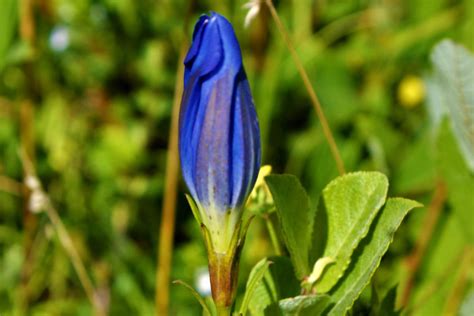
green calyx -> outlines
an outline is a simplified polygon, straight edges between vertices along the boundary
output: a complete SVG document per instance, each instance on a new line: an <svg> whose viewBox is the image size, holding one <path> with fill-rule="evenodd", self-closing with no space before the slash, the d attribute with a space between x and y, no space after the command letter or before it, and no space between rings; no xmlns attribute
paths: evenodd
<svg viewBox="0 0 474 316"><path fill-rule="evenodd" d="M253 216L249 216L245 217L242 210L235 210L226 212L220 217L212 218L203 213L190 196L186 195L194 215L201 228L208 255L209 267L213 300L218 308L227 308L233 305L236 292L239 262L247 231Z"/></svg>

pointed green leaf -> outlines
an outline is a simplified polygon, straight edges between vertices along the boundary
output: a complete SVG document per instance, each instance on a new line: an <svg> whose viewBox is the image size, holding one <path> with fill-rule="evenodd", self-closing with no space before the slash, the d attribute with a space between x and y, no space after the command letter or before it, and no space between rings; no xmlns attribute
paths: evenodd
<svg viewBox="0 0 474 316"><path fill-rule="evenodd" d="M378 212L385 202L388 186L388 180L384 174L377 172L356 172L339 177L332 181L323 191L323 205L327 218L327 240L323 256L335 259L335 263L327 267L321 278L316 284L316 288L319 293L324 293L329 291L343 274L350 262L351 255L362 238L366 235L369 230L370 225Z"/></svg>
<svg viewBox="0 0 474 316"><path fill-rule="evenodd" d="M329 315L337 316L344 315L351 307L362 291L369 282L372 276L379 265L382 257L387 250L393 238L395 232L408 212L412 209L421 206L418 202L401 198L390 198L374 222L369 233L360 244L354 254L353 259L349 268L346 272L346 277L340 281L331 294L331 298L334 304L329 311Z"/></svg>
<svg viewBox="0 0 474 316"><path fill-rule="evenodd" d="M252 270L247 281L246 290L242 302L239 313L241 315L246 315L247 310L251 298L254 293L256 287L263 277L268 268L271 263L265 257L255 265Z"/></svg>
<svg viewBox="0 0 474 316"><path fill-rule="evenodd" d="M297 277L301 279L310 274L311 270L309 263L308 256L311 245L312 230L315 211L311 206L309 199L304 189L297 178L292 175L269 175L265 179L272 194L277 211L277 214L282 228L283 236L296 272Z"/></svg>
<svg viewBox="0 0 474 316"><path fill-rule="evenodd" d="M299 282L295 277L293 268L290 260L286 257L271 257L267 259L272 262L265 273L263 278L258 283L250 299L249 308L251 315L262 315L268 313L271 315L278 315L278 302L282 299L299 295L300 289Z"/></svg>
<svg viewBox="0 0 474 316"><path fill-rule="evenodd" d="M188 289L191 293L196 299L199 303L203 309L204 315L212 316L210 315L212 315L210 310L205 301L194 288L185 282L181 280L176 280L171 283L176 284L178 284L183 286Z"/></svg>
<svg viewBox="0 0 474 316"><path fill-rule="evenodd" d="M330 296L322 294L324 295L303 295L285 299L279 302L279 306L285 316L314 316L321 315L326 308L330 302Z"/></svg>
<svg viewBox="0 0 474 316"><path fill-rule="evenodd" d="M194 200L190 195L186 194L185 195L185 196L189 204L193 214L196 220L199 224L200 225L202 224L202 220L201 215L199 209Z"/></svg>
<svg viewBox="0 0 474 316"><path fill-rule="evenodd" d="M396 306L397 286L393 286L387 293L383 299L380 305L376 314L376 316L398 316L402 313L398 309L397 311Z"/></svg>

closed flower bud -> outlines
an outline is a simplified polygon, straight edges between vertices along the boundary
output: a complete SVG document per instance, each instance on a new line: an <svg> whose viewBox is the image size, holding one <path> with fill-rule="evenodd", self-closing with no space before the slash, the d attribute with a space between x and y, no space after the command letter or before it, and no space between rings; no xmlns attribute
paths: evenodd
<svg viewBox="0 0 474 316"><path fill-rule="evenodd" d="M218 253L226 253L233 237L235 229L241 220L243 206L254 185L260 165L260 142L258 122L250 89L243 66L240 48L231 24L221 15L213 13L209 16L201 16L194 29L193 41L185 60L184 90L180 112L179 147L183 177L196 204L202 221L211 236L213 250Z"/></svg>

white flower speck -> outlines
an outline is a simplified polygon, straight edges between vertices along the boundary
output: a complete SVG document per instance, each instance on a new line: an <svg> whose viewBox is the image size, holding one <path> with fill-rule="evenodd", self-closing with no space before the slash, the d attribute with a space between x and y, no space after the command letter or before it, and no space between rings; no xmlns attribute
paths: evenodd
<svg viewBox="0 0 474 316"><path fill-rule="evenodd" d="M26 186L31 192L28 203L29 210L34 213L38 213L43 210L47 202L47 197L43 192L41 188L41 184L37 177L29 175L25 178L24 182Z"/></svg>
<svg viewBox="0 0 474 316"><path fill-rule="evenodd" d="M244 8L249 10L245 18L244 25L246 27L248 27L252 21L258 14L260 11L260 9L262 2L261 0L251 0L247 3L243 5Z"/></svg>
<svg viewBox="0 0 474 316"><path fill-rule="evenodd" d="M38 179L34 176L28 175L25 179L25 185L32 191L39 190L40 188L40 183Z"/></svg>
<svg viewBox="0 0 474 316"><path fill-rule="evenodd" d="M62 26L58 26L53 29L50 35L49 40L49 44L52 50L56 51L57 52L61 52L68 48L70 40L70 36L68 27Z"/></svg>
<svg viewBox="0 0 474 316"><path fill-rule="evenodd" d="M209 296L211 295L211 291L210 276L207 268L203 268L198 270L196 278L196 288L199 293L203 296Z"/></svg>
<svg viewBox="0 0 474 316"><path fill-rule="evenodd" d="M47 200L45 195L39 190L34 190L30 196L29 203L29 207L30 211L34 213L38 213L42 211L43 210Z"/></svg>

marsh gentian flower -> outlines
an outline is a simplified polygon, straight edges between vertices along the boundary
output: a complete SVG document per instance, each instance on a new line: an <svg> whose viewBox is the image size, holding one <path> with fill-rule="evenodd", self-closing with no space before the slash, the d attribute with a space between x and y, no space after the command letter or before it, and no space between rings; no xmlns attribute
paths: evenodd
<svg viewBox="0 0 474 316"><path fill-rule="evenodd" d="M222 253L226 252L237 224L241 218L243 206L254 185L260 165L260 143L258 122L249 86L243 66L240 47L231 24L222 16L216 13L200 16L194 30L193 41L185 60L184 91L181 105L179 135L179 147L183 177L198 208L203 222L212 236L214 250Z"/></svg>
<svg viewBox="0 0 474 316"><path fill-rule="evenodd" d="M235 297L239 258L243 243L248 222L243 220L243 209L247 198L255 184L260 164L260 142L258 122L249 86L243 66L240 48L231 24L221 15L213 13L209 16L201 16L194 29L193 41L185 60L184 89L181 106L179 128L179 149L183 176L192 197L191 206L202 228L208 253L212 295L218 309L226 315Z"/></svg>

